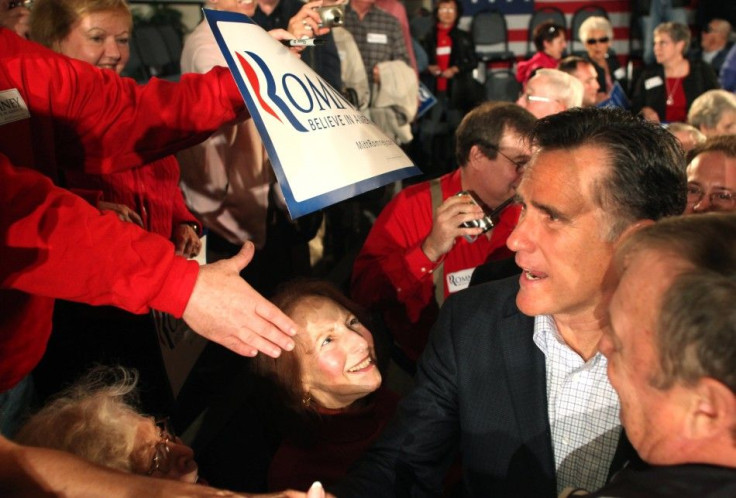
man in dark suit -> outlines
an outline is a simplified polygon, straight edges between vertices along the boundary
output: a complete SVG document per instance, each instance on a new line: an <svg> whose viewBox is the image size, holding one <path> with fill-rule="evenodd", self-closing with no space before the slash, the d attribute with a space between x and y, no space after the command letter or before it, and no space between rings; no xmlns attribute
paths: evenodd
<svg viewBox="0 0 736 498"><path fill-rule="evenodd" d="M400 404L396 419L345 479L330 491L339 497L441 496L446 471L459 453L462 464L462 495L482 497L513 496L553 497L564 488L575 485L597 490L632 452L620 430L618 398L606 378L606 360L596 348L607 322L607 303L616 284L609 267L616 243L635 229L661 217L681 213L686 203L684 160L676 142L667 131L614 109L585 108L568 111L541 119L531 136L537 149L517 190L523 209L519 224L507 242L523 272L520 277L479 285L453 295L443 307L418 368L415 388Z"/></svg>

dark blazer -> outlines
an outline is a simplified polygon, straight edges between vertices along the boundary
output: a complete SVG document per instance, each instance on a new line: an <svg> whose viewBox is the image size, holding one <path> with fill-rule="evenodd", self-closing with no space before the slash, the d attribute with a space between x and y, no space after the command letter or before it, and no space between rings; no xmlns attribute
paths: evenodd
<svg viewBox="0 0 736 498"><path fill-rule="evenodd" d="M444 304L418 367L415 387L401 402L396 416L377 443L364 456L346 478L329 490L340 498L405 496L418 497L440 496L446 471L460 451L462 463L463 495L470 497L556 497L555 468L547 408L545 358L532 340L534 319L522 314L515 305L519 277L511 278L475 286L452 295ZM617 470L633 452L622 435L617 455L611 464L611 470Z"/></svg>
<svg viewBox="0 0 736 498"><path fill-rule="evenodd" d="M628 82L626 76L626 71L621 68L618 58L613 50L609 48L607 56L607 61L612 81L617 82L621 85L624 91L628 91ZM593 64L597 74L597 78L599 85L599 93L607 93L606 88L606 84L605 69L592 60L586 52L582 57Z"/></svg>
<svg viewBox="0 0 736 498"><path fill-rule="evenodd" d="M464 110L469 110L482 99L482 86L473 79L472 72L477 66L478 62L473 41L469 33L461 30L455 26L450 31L449 35L452 41L452 47L449 66L457 66L460 72L448 81L448 94L453 107ZM436 65L437 29L436 24L421 43L428 57L429 65ZM426 70L420 75L422 80L432 91L436 93L436 77Z"/></svg>
<svg viewBox="0 0 736 498"><path fill-rule="evenodd" d="M632 99L632 112L637 113L644 107L650 107L656 111L660 119L664 122L666 102L666 87L663 65L655 64L647 67L643 70L634 88ZM682 81L688 112L694 100L704 92L713 89L720 88L717 77L711 66L701 60L690 60L690 72ZM645 85L646 80L657 76L662 79L662 84L646 90Z"/></svg>

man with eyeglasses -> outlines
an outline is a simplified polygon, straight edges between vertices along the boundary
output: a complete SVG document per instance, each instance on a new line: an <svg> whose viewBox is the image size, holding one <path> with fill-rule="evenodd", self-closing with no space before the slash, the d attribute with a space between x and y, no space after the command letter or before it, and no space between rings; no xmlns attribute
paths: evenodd
<svg viewBox="0 0 736 498"><path fill-rule="evenodd" d="M688 188L686 214L697 214L715 211L736 211L736 143L736 135L724 135L708 139L702 146L696 148L692 153L690 162L687 168Z"/></svg>
<svg viewBox="0 0 736 498"><path fill-rule="evenodd" d="M488 102L480 105L467 114L456 131L456 156L460 168L439 178L408 187L397 195L380 213L354 263L351 286L353 299L381 315L396 344L406 357L405 369L412 372L414 363L424 349L429 331L437 316L439 306L448 295L466 287L474 268L487 261L507 258L512 254L504 245L518 218L518 207L509 205L493 222L496 226L487 231L480 227L465 227L473 224L514 196L523 168L531 156L527 136L536 121L533 115L513 104Z"/></svg>
<svg viewBox="0 0 736 498"><path fill-rule="evenodd" d="M557 69L539 69L528 82L523 92L516 103L530 112L538 119L567 110L574 107L580 107L583 103L584 88L582 83L574 77Z"/></svg>

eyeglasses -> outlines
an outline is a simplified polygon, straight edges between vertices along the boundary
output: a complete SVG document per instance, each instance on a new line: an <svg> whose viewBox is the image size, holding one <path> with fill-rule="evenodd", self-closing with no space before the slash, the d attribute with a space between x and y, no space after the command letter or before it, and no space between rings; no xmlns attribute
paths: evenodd
<svg viewBox="0 0 736 498"><path fill-rule="evenodd" d="M548 97L534 95L527 92L521 95L521 98L527 101L527 103L532 102L541 102L550 103L555 101L556 100Z"/></svg>
<svg viewBox="0 0 736 498"><path fill-rule="evenodd" d="M726 190L721 190L707 194L709 200L712 205L722 209L732 209L736 202L733 192ZM687 190L687 202L691 205L696 205L700 203L706 195L704 191L697 185L688 185Z"/></svg>
<svg viewBox="0 0 736 498"><path fill-rule="evenodd" d="M176 440L170 427L169 418L156 421L155 423L159 430L159 440L156 444L154 453L147 475L152 475L157 472L167 474L171 468L170 454L172 453L168 444Z"/></svg>
<svg viewBox="0 0 736 498"><path fill-rule="evenodd" d="M589 38L584 42L589 45L604 44L608 43L610 40L610 38L606 36L607 37L595 38Z"/></svg>
<svg viewBox="0 0 736 498"><path fill-rule="evenodd" d="M483 141L478 142L482 147L487 149L491 149L503 157L515 166L517 172L522 172L531 158L526 157L523 161L513 159L506 154L497 146L489 142Z"/></svg>

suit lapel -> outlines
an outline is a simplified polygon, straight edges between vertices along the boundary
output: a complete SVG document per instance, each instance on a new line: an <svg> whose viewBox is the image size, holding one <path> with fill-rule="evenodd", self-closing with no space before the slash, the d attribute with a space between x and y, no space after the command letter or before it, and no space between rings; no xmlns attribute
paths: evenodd
<svg viewBox="0 0 736 498"><path fill-rule="evenodd" d="M510 394L521 439L525 442L526 452L533 460L530 465L542 470L543 474L554 479L555 470L547 405L545 360L543 354L533 342L533 331L534 319L522 314L513 303L498 329L501 333L501 341Z"/></svg>

